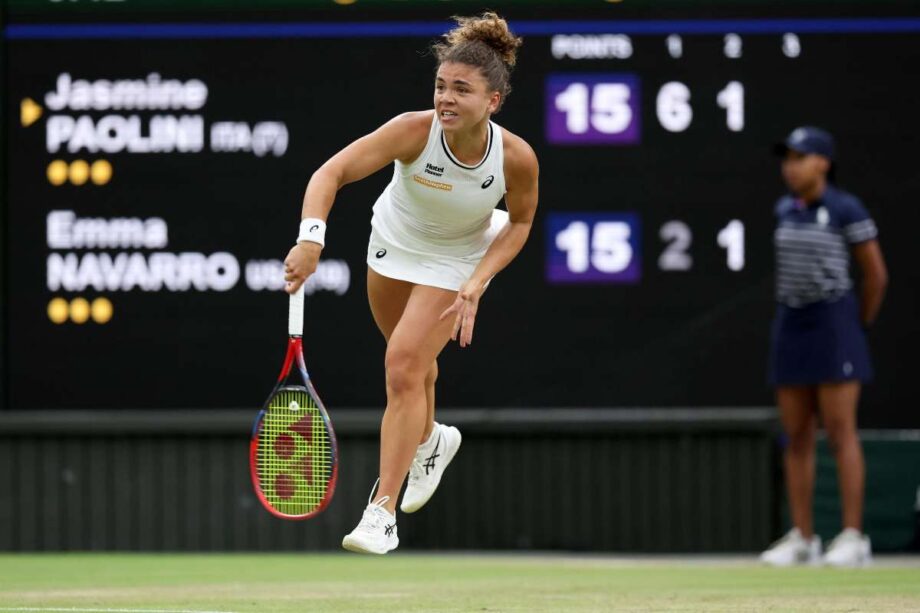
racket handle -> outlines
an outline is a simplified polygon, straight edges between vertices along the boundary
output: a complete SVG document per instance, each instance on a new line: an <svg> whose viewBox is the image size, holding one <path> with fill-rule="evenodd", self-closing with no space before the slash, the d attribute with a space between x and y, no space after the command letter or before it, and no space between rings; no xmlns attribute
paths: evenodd
<svg viewBox="0 0 920 613"><path fill-rule="evenodd" d="M302 336L303 331L304 311L304 285L302 285L294 294L290 295L289 314L289 326L288 330L290 336Z"/></svg>

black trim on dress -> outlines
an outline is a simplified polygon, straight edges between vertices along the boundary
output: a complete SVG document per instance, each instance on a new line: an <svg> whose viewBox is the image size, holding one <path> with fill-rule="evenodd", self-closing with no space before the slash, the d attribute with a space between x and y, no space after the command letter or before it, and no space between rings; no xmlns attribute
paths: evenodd
<svg viewBox="0 0 920 613"><path fill-rule="evenodd" d="M493 141L493 127L490 121L489 126L489 132L488 136L487 149L484 156L480 162L474 166L471 166L464 164L455 158L447 145L443 130L442 128L440 136L443 148L448 157L453 163L462 168L468 170L475 170L482 166L488 158L490 153Z"/></svg>

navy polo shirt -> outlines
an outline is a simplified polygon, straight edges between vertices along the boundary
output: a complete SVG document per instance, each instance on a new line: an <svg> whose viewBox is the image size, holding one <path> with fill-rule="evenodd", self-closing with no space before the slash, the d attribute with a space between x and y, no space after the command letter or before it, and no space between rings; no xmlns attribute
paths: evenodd
<svg viewBox="0 0 920 613"><path fill-rule="evenodd" d="M829 184L819 200L807 204L791 195L782 196L775 205L777 224L774 237L776 261L776 300L793 308L822 301L834 300L852 289L853 283L850 274L850 246L876 238L878 232L874 222L858 198Z"/></svg>

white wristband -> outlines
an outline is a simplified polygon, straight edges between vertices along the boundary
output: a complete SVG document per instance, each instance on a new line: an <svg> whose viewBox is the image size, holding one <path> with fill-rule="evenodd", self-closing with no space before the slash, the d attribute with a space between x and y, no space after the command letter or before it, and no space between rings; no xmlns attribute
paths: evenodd
<svg viewBox="0 0 920 613"><path fill-rule="evenodd" d="M325 242L326 223L320 219L316 218L305 218L300 221L299 234L296 242L308 241L317 243L325 247Z"/></svg>

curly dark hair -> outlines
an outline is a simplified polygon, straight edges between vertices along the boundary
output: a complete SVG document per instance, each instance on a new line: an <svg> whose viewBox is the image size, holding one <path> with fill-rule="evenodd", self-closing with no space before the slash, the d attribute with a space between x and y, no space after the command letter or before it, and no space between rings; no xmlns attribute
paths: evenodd
<svg viewBox="0 0 920 613"><path fill-rule="evenodd" d="M479 68L492 90L501 93L500 107L511 92L510 75L516 61L517 50L522 44L522 39L511 32L506 21L493 12L486 12L477 17L452 17L459 24L444 36L445 40L434 44L432 49L440 64L447 62L456 62Z"/></svg>

